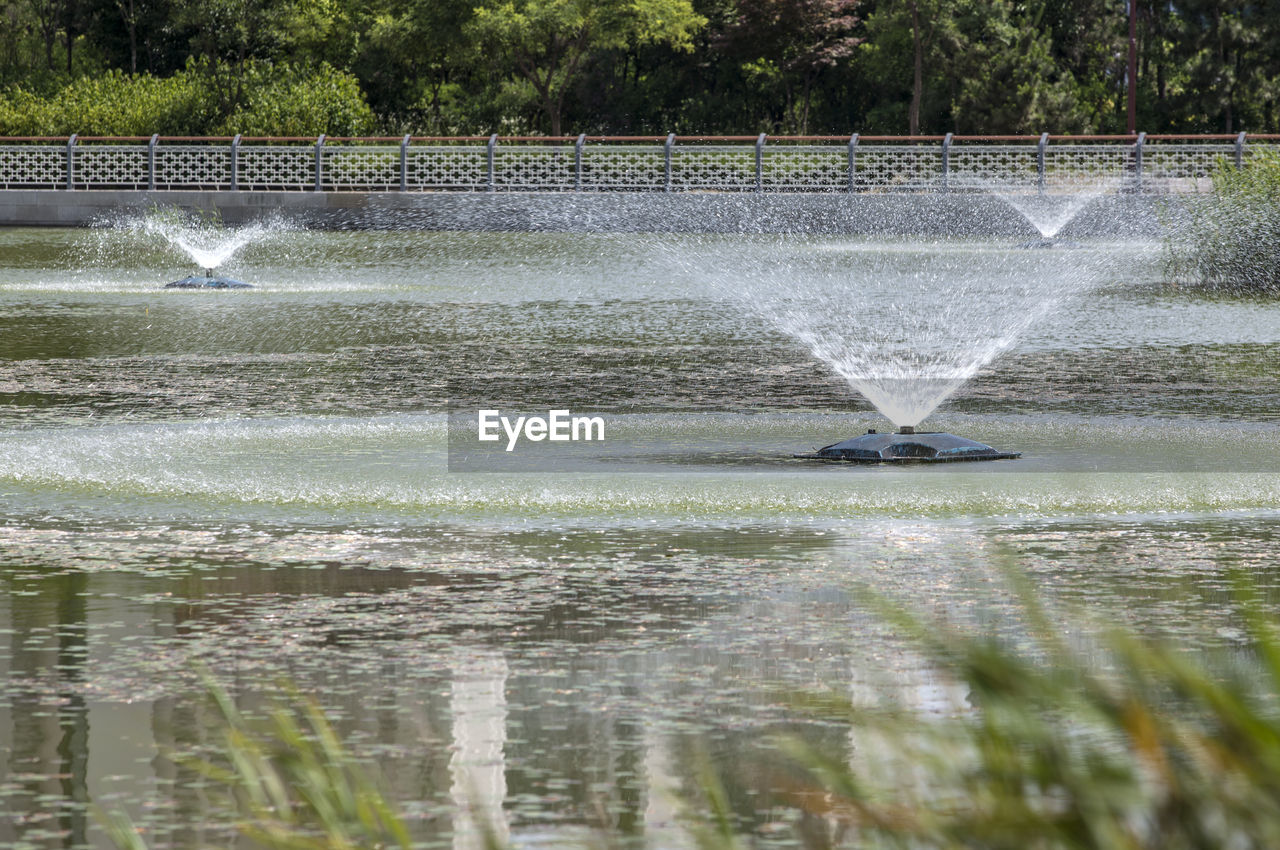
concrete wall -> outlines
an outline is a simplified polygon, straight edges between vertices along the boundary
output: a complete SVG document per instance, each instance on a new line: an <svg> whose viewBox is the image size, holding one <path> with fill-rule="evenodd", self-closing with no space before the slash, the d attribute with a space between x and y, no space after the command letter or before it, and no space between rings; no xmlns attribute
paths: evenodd
<svg viewBox="0 0 1280 850"><path fill-rule="evenodd" d="M1033 237L1037 232L1002 199L985 193L860 194L648 193L423 193L39 190L0 190L0 226L86 226L124 216L136 216L155 206L218 212L225 223L236 224L277 215L314 227L339 228L601 232L802 232L862 234ZM1203 201L1203 196L1108 194L1089 204L1059 235L1078 238L1154 238L1185 215L1189 205Z"/></svg>

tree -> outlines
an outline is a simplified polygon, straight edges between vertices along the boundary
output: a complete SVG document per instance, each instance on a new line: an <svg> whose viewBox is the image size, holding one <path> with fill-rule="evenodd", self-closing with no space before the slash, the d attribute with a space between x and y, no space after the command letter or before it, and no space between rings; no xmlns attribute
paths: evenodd
<svg viewBox="0 0 1280 850"><path fill-rule="evenodd" d="M1082 129L1075 99L1075 81L1056 61L1043 11L1052 4L1006 0L908 0L882 5L867 21L867 44L862 56L870 87L877 99L869 114L878 130L901 132L904 122L908 133L953 131L963 133L1033 133L1048 129L1067 131ZM902 102L909 104L903 116Z"/></svg>
<svg viewBox="0 0 1280 850"><path fill-rule="evenodd" d="M54 52L57 36L65 19L66 7L64 0L27 0L28 7L44 47L47 70L54 70Z"/></svg>
<svg viewBox="0 0 1280 850"><path fill-rule="evenodd" d="M943 49L953 57L950 78L952 117L950 129L960 133L1037 133L1052 128L1064 133L1074 129L1075 117L1074 82L1054 62L1049 35L1042 20L1046 3L1016 3L1009 0L956 3L954 25L946 34Z"/></svg>
<svg viewBox="0 0 1280 850"><path fill-rule="evenodd" d="M474 0L381 0L370 7L370 15L361 51L353 66L372 105L379 111L390 126L428 128L433 135L460 131L457 117L447 107L462 95L460 82L472 82L472 70L481 63L475 46L463 31L473 15Z"/></svg>
<svg viewBox="0 0 1280 850"><path fill-rule="evenodd" d="M335 0L177 0L173 16L175 23L191 32L190 49L195 56L188 65L206 76L218 99L219 111L229 117L245 103L250 64L260 60L268 60L294 66L324 66L331 55L349 56L354 50L353 44L357 37L348 25L345 7Z"/></svg>
<svg viewBox="0 0 1280 850"><path fill-rule="evenodd" d="M905 128L910 135L917 135L922 125L937 124L932 113L942 112L947 97L941 91L946 84L945 74L939 71L949 66L954 58L938 48L943 36L956 34L952 4L937 0L906 0L879 4L866 21L866 40L860 56L869 83L868 130L900 133ZM902 103L907 103L906 114L902 114Z"/></svg>
<svg viewBox="0 0 1280 850"><path fill-rule="evenodd" d="M788 124L803 134L808 132L813 86L821 74L851 56L862 39L853 34L860 20L855 12L860 0L738 0L739 15L726 34L731 49L759 68L775 69L781 84Z"/></svg>
<svg viewBox="0 0 1280 850"><path fill-rule="evenodd" d="M1042 4L1041 25L1047 33L1054 65L1074 89L1074 110L1070 119L1059 131L1084 133L1121 132L1125 129L1124 104L1124 78L1127 62L1127 17L1124 4L1110 0L1061 0ZM1150 59L1145 53L1138 77L1140 84L1146 79L1161 76L1160 64L1155 74L1148 73ZM1140 31L1140 42L1144 48L1155 45L1155 40ZM1134 0L1154 6L1162 5L1160 0ZM1145 20L1146 10L1141 10L1140 23Z"/></svg>
<svg viewBox="0 0 1280 850"><path fill-rule="evenodd" d="M475 8L475 15L467 29L496 57L507 61L519 77L530 85L548 122L551 136L562 136L562 114L565 95L590 51L620 48L630 45L666 44L679 49L691 49L693 35L707 20L695 12L688 0L487 0Z"/></svg>
<svg viewBox="0 0 1280 850"><path fill-rule="evenodd" d="M1185 86L1174 96L1183 128L1188 130L1231 133L1244 129L1257 132L1265 120L1268 105L1275 105L1280 78L1275 69L1275 18L1274 4L1252 3L1245 0L1185 0L1174 7L1175 15L1171 17L1174 49L1185 77Z"/></svg>

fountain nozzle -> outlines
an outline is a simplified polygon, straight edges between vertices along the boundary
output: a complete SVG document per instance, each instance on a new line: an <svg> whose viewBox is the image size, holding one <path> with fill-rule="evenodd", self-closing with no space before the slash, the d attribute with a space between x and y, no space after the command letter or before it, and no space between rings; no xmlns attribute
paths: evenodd
<svg viewBox="0 0 1280 850"><path fill-rule="evenodd" d="M906 435L912 435L916 433L914 426L901 426L899 433Z"/></svg>

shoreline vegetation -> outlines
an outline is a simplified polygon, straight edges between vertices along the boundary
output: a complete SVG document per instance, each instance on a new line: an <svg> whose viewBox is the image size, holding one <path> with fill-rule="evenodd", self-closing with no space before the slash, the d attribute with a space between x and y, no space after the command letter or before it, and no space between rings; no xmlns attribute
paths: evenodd
<svg viewBox="0 0 1280 850"><path fill-rule="evenodd" d="M34 0L7 3L0 30L0 136L61 135L391 135L658 134L839 134L1124 133L1129 23L1122 4L1101 0L1021 3L1010 0L648 0L325 0ZM1254 4L1225 7L1209 0L1164 4L1136 1L1137 125L1149 133L1280 132L1280 16Z"/></svg>
<svg viewBox="0 0 1280 850"><path fill-rule="evenodd" d="M797 717L844 728L852 745L848 759L784 736L773 739L779 770L811 822L803 846L946 848L1267 848L1280 844L1280 632L1246 579L1235 578L1241 631L1234 646L1192 654L1177 642L1103 626L1069 635L1038 600L1027 579L1007 571L1021 627L1019 635L999 637L968 626L922 617L871 595L865 600L966 704L949 713L915 711L887 704L855 707L845 695L820 692L788 698ZM244 718L225 689L205 679L223 726L222 752L210 761L191 762L198 773L225 789L238 830L254 848L410 847L404 816L346 748L315 701L295 693L255 723ZM750 811L735 810L734 777L718 775L709 756L694 754L695 770L674 790L688 835L704 850L724 850L752 846ZM143 835L119 813L102 815L110 835L121 850L147 850ZM499 830L478 822L477 847L502 848ZM616 846L627 837L602 830L593 846ZM826 827L812 834L814 817Z"/></svg>
<svg viewBox="0 0 1280 850"><path fill-rule="evenodd" d="M1274 150L1261 150L1254 153L1245 167L1239 168L1227 161L1220 162L1213 175L1214 194L1189 208L1189 216L1166 240L1166 268L1172 276L1192 279L1205 288L1232 293L1258 293L1272 295L1280 293L1280 156Z"/></svg>

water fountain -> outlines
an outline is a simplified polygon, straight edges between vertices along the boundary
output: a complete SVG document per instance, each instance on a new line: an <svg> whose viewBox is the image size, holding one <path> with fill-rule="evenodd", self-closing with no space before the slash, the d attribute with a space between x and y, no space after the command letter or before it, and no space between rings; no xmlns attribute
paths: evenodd
<svg viewBox="0 0 1280 850"><path fill-rule="evenodd" d="M749 272L742 272L740 259L716 274L714 286L746 299L757 314L800 343L876 407L899 429L897 434L870 433L796 457L871 462L930 462L1005 459L1019 456L955 435L917 430L920 423L961 386L1012 345L1031 326L1097 280L1097 259L1090 250L1055 256L960 242L898 244L824 243L798 237L767 249ZM1086 201L1076 200L1071 207L1082 209Z"/></svg>
<svg viewBox="0 0 1280 850"><path fill-rule="evenodd" d="M162 238L167 245L178 249L201 270L201 274L196 274L165 284L165 289L250 289L252 285L236 279L216 274L216 270L245 246L265 239L281 231L285 227L281 221L259 221L240 228L225 228L212 218L195 218L170 210L158 210L127 225L147 235Z"/></svg>
<svg viewBox="0 0 1280 850"><path fill-rule="evenodd" d="M169 289L246 289L253 288L251 285L235 279L215 276L212 269L205 269L203 275L192 275L176 281L165 284L164 288Z"/></svg>
<svg viewBox="0 0 1280 850"><path fill-rule="evenodd" d="M990 190L998 197L1020 214L1029 223L1039 231L1040 238L1021 243L1016 247L1034 249L1073 248L1081 247L1080 243L1058 238L1058 234L1087 206L1111 188L1109 184L1098 182L1085 183L1079 191L1065 192L1025 192Z"/></svg>

